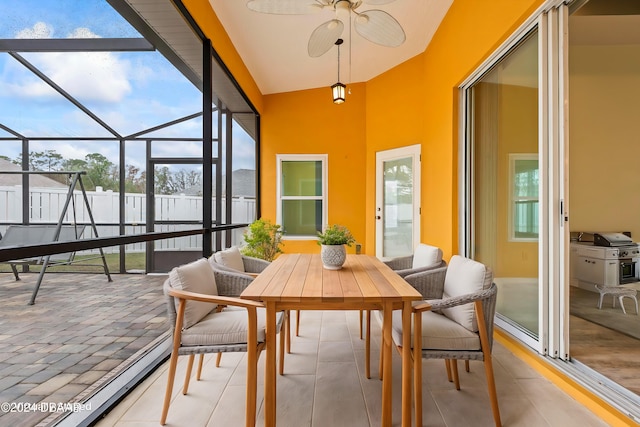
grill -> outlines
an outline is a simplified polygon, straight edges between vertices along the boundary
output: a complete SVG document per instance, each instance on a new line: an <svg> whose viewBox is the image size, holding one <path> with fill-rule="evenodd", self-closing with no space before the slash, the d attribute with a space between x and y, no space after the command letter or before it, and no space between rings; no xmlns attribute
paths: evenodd
<svg viewBox="0 0 640 427"><path fill-rule="evenodd" d="M576 245L576 278L586 283L608 286L617 286L621 284L638 281L638 265L640 250L637 243L634 243L629 232L615 232L597 233L583 232L575 233L578 237L573 239Z"/></svg>

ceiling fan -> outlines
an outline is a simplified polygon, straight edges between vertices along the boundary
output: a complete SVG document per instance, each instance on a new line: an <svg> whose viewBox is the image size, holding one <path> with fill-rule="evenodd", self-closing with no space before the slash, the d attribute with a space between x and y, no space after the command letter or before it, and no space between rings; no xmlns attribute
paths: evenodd
<svg viewBox="0 0 640 427"><path fill-rule="evenodd" d="M360 11L356 10L364 3L368 5L382 5L395 0L249 0L246 5L250 10L262 13L290 15L300 15L320 12L325 9L331 9L335 11L336 17L318 26L311 34L308 45L308 52L311 57L319 57L328 51L342 34L344 27L344 21L350 20L353 13L353 21L356 32L369 41L383 46L392 47L398 47L405 41L406 37L403 29L396 19L385 11L374 9Z"/></svg>

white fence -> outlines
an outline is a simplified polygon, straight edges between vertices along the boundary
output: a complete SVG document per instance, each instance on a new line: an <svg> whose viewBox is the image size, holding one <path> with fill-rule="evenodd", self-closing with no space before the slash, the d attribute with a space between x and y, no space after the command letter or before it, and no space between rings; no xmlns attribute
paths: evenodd
<svg viewBox="0 0 640 427"><path fill-rule="evenodd" d="M198 196L181 195L155 195L155 221L202 221L203 198ZM30 223L57 223L64 207L69 190L62 188L32 188L29 193L29 211L28 215ZM103 191L98 187L97 191L86 191L87 197L95 223L100 224L97 228L100 237L117 236L119 232L119 194L112 191ZM22 186L0 186L0 232L5 232L7 223L22 223ZM125 213L126 234L137 234L146 232L146 195L138 193L125 193ZM64 224L91 224L90 217L80 191L75 191L63 220ZM251 223L255 218L256 206L254 198L231 198L233 216L230 223ZM202 248L202 239L199 235L181 238L160 240L155 243L158 250L197 250ZM176 231L197 227L193 225L156 224L154 231ZM144 243L127 245L127 251L144 251ZM84 238L95 237L90 227L86 227ZM226 198L221 202L225 206ZM221 221L225 222L223 208L223 217Z"/></svg>

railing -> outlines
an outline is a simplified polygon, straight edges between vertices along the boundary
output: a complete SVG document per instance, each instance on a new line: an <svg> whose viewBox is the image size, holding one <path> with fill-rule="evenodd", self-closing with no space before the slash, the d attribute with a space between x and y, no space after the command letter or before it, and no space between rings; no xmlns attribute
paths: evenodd
<svg viewBox="0 0 640 427"><path fill-rule="evenodd" d="M76 252L122 245L128 245L134 243L142 243L152 241L218 232L246 227L249 224L231 224L229 225L217 226L207 229L193 229L181 231L144 233L136 235L125 236L103 237L88 239L82 239L74 241L54 242L43 245L39 244L30 245L10 246L4 247L0 249L0 262L4 262L23 258L44 256L70 252Z"/></svg>
<svg viewBox="0 0 640 427"><path fill-rule="evenodd" d="M202 221L203 198L199 196L179 195L155 195L155 216L157 221ZM119 235L119 193L109 190L104 192L99 186L96 191L87 191L86 193L97 228L99 237ZM41 188L31 187L29 194L29 223L57 223L68 193L67 188ZM9 224L22 224L22 186L0 186L0 232L4 232ZM146 195L139 193L125 193L125 212L123 220L126 235L146 233ZM229 222L223 215L220 222L243 223L251 223L255 218L256 207L254 198L235 197L231 199L233 216ZM75 208L70 208L63 219L64 223L90 224L90 219L80 191L75 191L72 203ZM175 250L188 250L202 247L202 236L193 235L188 238L174 238L160 241L158 249ZM195 226L179 224L157 224L154 229L159 232L179 231ZM127 246L127 251L140 252L145 250L145 243L133 243ZM92 238L96 237L90 228L86 228L84 238ZM114 249L106 248L106 253ZM226 204L226 197L221 202Z"/></svg>

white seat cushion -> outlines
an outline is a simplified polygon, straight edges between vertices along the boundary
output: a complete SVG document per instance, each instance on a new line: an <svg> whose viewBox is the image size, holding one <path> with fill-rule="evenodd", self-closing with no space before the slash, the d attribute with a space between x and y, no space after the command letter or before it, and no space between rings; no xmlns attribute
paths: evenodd
<svg viewBox="0 0 640 427"><path fill-rule="evenodd" d="M470 331L459 324L443 315L428 311L422 314L422 348L432 350L481 350L479 335ZM402 312L396 309L393 313L392 336L397 345L402 343ZM411 335L411 345L413 349L413 332Z"/></svg>
<svg viewBox="0 0 640 427"><path fill-rule="evenodd" d="M441 249L437 247L424 244L418 244L414 251L412 263L412 269L427 267L438 266L442 261L442 256L443 254Z"/></svg>
<svg viewBox="0 0 640 427"><path fill-rule="evenodd" d="M247 310L243 308L230 306L221 312L212 312L195 325L183 331L182 336L182 346L219 345L245 344L247 342L248 326L248 321ZM265 342L266 310L258 307L257 312L257 338L258 342ZM282 322L283 312L278 312L276 315L276 322L279 328Z"/></svg>
<svg viewBox="0 0 640 427"><path fill-rule="evenodd" d="M216 252L214 255L214 261L227 267L241 272L245 271L244 264L241 253L238 248L234 246L225 250Z"/></svg>
<svg viewBox="0 0 640 427"><path fill-rule="evenodd" d="M176 289L210 295L218 295L217 288L213 271L206 258L203 258L191 263L172 269L169 274L169 282L170 286ZM216 308L216 304L197 301L187 301L185 309L184 322L184 327L187 328L195 324ZM179 301L175 299L177 310Z"/></svg>
<svg viewBox="0 0 640 427"><path fill-rule="evenodd" d="M444 287L444 298L454 297L477 292L490 288L493 276L492 271L483 264L467 258L456 255L451 258L446 273ZM474 304L470 303L468 304L442 309L442 313L449 318L455 321L470 331L474 332L478 331L477 321L475 315L475 311Z"/></svg>

